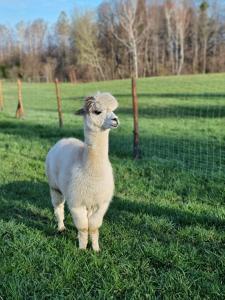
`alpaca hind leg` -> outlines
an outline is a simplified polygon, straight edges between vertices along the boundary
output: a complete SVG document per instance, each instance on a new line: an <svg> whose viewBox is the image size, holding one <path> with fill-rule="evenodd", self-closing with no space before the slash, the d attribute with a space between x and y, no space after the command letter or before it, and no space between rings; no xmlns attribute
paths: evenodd
<svg viewBox="0 0 225 300"><path fill-rule="evenodd" d="M100 251L99 244L99 229L102 224L103 220L103 218L108 208L109 204L110 203L105 203L101 205L100 205L98 209L90 216L88 220L88 224L89 232L92 243L92 247L94 251Z"/></svg>
<svg viewBox="0 0 225 300"><path fill-rule="evenodd" d="M84 206L80 206L82 207L78 207L72 208L70 209L73 219L75 225L78 231L79 248L81 249L85 249L87 248L88 240L88 225L87 208Z"/></svg>
<svg viewBox="0 0 225 300"><path fill-rule="evenodd" d="M63 195L58 191L54 189L50 188L51 199L54 209L54 213L56 217L58 224L58 231L61 232L65 230L64 219L64 202Z"/></svg>

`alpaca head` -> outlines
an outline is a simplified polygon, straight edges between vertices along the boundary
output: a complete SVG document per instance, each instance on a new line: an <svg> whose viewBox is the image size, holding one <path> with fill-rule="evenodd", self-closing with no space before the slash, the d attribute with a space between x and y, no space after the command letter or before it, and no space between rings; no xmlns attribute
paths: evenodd
<svg viewBox="0 0 225 300"><path fill-rule="evenodd" d="M84 107L82 110L83 113L85 118L85 124L86 128L92 131L101 131L113 128L117 128L119 124L119 122L118 118L113 111L118 107L118 103L116 99L109 93L98 93L94 96L90 96L85 99L85 102Z"/></svg>

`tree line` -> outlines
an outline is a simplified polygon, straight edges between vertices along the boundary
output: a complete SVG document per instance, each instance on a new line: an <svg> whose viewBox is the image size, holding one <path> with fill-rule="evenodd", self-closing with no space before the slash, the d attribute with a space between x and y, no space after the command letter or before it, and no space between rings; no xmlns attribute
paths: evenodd
<svg viewBox="0 0 225 300"><path fill-rule="evenodd" d="M165 0L113 0L102 2L95 11L87 11L80 13L76 10L70 17L62 11L54 25L50 25L41 18L29 23L21 21L12 28L0 23L0 78L15 78L20 77L28 81L42 81L51 82L56 77L63 81L75 82L80 81L104 80L122 78L127 78L131 76L139 77L217 72L225 72L225 9L223 1Z"/></svg>

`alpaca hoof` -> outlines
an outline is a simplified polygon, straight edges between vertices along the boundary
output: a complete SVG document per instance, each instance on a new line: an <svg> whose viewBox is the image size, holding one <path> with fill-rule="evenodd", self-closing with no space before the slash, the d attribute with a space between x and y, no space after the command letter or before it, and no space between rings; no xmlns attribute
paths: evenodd
<svg viewBox="0 0 225 300"><path fill-rule="evenodd" d="M67 229L65 228L67 227L63 226L59 228L58 227L58 232L61 233L65 231Z"/></svg>
<svg viewBox="0 0 225 300"><path fill-rule="evenodd" d="M79 247L79 250L85 251L86 249L86 247L82 246L84 247Z"/></svg>
<svg viewBox="0 0 225 300"><path fill-rule="evenodd" d="M93 247L93 251L96 252L100 252L100 248L98 247Z"/></svg>

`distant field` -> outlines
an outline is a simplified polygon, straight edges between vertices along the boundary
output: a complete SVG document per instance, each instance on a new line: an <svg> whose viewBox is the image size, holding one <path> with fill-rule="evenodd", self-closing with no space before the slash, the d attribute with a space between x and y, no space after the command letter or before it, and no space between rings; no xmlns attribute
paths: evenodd
<svg viewBox="0 0 225 300"><path fill-rule="evenodd" d="M225 191L224 187L225 169L225 74L174 77L148 78L138 80L138 88L140 111L140 139L143 158L139 162L132 161L132 113L130 80L123 80L73 85L69 84L61 84L64 116L64 128L59 130L56 107L55 89L53 84L23 83L23 91L25 118L19 121L14 118L17 102L16 84L4 82L5 109L0 114L0 214L0 296L4 299L175 299L225 299ZM61 137L72 136L83 138L82 117L72 115L82 104L83 97L97 91L109 91L118 99L120 106L117 113L121 122L121 127L110 134L110 156L114 170L116 182L116 194L101 229L101 253L95 254L90 250L81 253L77 247L76 233L68 211L66 217L67 232L61 236L56 233L56 226L44 172L44 160L49 148Z"/></svg>

